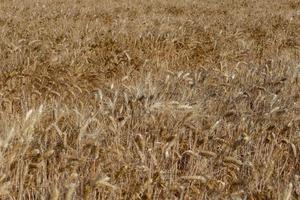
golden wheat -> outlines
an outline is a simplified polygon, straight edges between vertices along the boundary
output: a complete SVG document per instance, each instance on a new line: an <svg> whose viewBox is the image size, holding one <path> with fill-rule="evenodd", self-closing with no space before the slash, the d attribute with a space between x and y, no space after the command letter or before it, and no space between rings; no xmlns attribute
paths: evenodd
<svg viewBox="0 0 300 200"><path fill-rule="evenodd" d="M299 160L300 132L300 94L299 85L300 37L300 3L295 0L284 1L258 0L250 1L226 0L222 1L162 0L141 1L133 0L76 0L11 0L0 0L0 199L215 199L274 199L295 200L300 198Z"/></svg>

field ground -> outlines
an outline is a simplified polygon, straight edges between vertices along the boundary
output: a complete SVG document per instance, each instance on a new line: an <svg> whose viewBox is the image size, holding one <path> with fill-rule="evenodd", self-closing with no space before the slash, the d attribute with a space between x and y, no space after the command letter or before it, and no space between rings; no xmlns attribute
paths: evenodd
<svg viewBox="0 0 300 200"><path fill-rule="evenodd" d="M294 200L300 199L300 5L298 0L200 0L143 0L0 0L0 195L1 199L200 199L264 200L271 199Z"/></svg>

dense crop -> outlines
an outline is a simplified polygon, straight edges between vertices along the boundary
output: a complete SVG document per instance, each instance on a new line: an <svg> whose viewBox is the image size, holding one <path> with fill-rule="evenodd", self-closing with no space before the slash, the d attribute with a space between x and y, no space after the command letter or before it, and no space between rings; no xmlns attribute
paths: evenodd
<svg viewBox="0 0 300 200"><path fill-rule="evenodd" d="M127 0L0 0L0 199L220 199L272 199L295 200L300 198L300 4L297 0L223 0L162 0L151 0L145 1Z"/></svg>

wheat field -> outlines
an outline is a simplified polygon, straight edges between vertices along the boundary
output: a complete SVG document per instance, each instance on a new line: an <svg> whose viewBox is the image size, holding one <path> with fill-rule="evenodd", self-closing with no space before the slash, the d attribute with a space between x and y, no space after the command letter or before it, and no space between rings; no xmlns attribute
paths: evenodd
<svg viewBox="0 0 300 200"><path fill-rule="evenodd" d="M4 200L113 199L140 199L267 200L272 199L289 200L300 200L300 3L296 0L198 0L7 0L0 0L0 197Z"/></svg>

